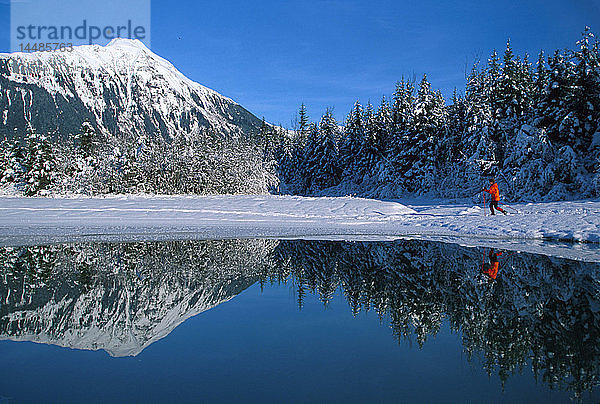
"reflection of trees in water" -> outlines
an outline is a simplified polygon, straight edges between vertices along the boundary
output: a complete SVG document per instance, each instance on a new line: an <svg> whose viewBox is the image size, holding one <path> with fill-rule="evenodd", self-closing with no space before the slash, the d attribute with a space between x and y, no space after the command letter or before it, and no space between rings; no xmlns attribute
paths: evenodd
<svg viewBox="0 0 600 404"><path fill-rule="evenodd" d="M183 320L235 296L258 280L258 274L265 272L264 265L270 265L268 254L274 247L277 241L265 240L223 240L149 243L93 244L73 244L10 248L0 248L0 267L2 279L0 286L0 334L7 338L30 340L83 349L104 349L117 356L138 354L146 345L166 335Z"/></svg>
<svg viewBox="0 0 600 404"><path fill-rule="evenodd" d="M504 384L510 374L521 371L531 361L535 375L553 388L570 390L578 394L599 385L600 366L600 265L527 254L514 254L501 263L498 279L491 283L480 271L483 251L454 245L416 241L399 241L391 243L355 242L282 241L274 252L279 274L270 274L272 279L283 279L290 275L296 289L300 307L307 290L317 293L322 302L327 303L339 287L355 315L362 310L375 310L381 318L388 317L394 334L400 340L415 340L421 348L429 337L438 332L444 318L448 319L451 329L462 334L463 346L468 357L480 356L489 374L497 372Z"/></svg>
<svg viewBox="0 0 600 404"><path fill-rule="evenodd" d="M453 331L461 333L464 349L469 358L480 357L489 374L498 373L502 381L531 363L536 376L553 388L566 389L579 394L598 385L600 373L600 265L527 254L515 254L501 263L498 279L492 282L480 273L483 251L449 244L416 241L368 242L284 241L264 240L222 240L109 244L73 244L11 248L0 248L0 300L0 334L8 338L33 340L86 349L105 349L114 355L135 355L153 341L165 335L186 318L233 297L255 282L294 282L300 308L307 293L315 293L324 304L328 304L338 289L342 291L354 315L367 310L374 310L382 321L388 321L398 341L414 341L422 347L429 337L438 333L445 318Z"/></svg>
<svg viewBox="0 0 600 404"><path fill-rule="evenodd" d="M50 277L57 260L56 254L46 247L30 247L21 249L5 248L0 249L0 260L2 267L2 275L4 284L13 283L17 283L21 285L20 289L16 289L13 293L13 299L19 298L19 305L25 304L25 299L31 296L26 292L45 286ZM6 299L2 304L8 304L9 295ZM16 296L14 295L18 290L22 292Z"/></svg>

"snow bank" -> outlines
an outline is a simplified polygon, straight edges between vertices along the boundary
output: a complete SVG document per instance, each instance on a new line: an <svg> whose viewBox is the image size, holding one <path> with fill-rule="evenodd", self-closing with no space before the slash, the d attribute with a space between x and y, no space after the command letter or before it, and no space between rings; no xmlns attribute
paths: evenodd
<svg viewBox="0 0 600 404"><path fill-rule="evenodd" d="M469 245L490 245L575 259L600 260L600 246L591 243L600 243L600 201L561 202L537 204L514 204L509 209L510 215L485 216L482 207L465 204L421 204L405 205L400 203L348 197L337 198L259 195L261 196L208 196L77 198L18 198L0 197L0 245L7 245L88 240L139 240L237 238L304 238L380 240L407 237L456 242ZM586 244L573 245L565 242L581 242ZM555 243L541 245L547 240Z"/></svg>

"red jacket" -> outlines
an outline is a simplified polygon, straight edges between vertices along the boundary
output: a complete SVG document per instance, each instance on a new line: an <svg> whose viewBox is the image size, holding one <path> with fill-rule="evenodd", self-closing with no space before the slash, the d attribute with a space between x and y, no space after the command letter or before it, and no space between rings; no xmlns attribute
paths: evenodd
<svg viewBox="0 0 600 404"><path fill-rule="evenodd" d="M497 183L495 183L491 185L489 190L484 189L484 191L490 193L494 201L499 201L500 199L499 191Z"/></svg>
<svg viewBox="0 0 600 404"><path fill-rule="evenodd" d="M491 263L487 269L482 272L487 275L492 279L496 279L497 277L498 272L499 268L499 262L497 261L492 263Z"/></svg>
<svg viewBox="0 0 600 404"><path fill-rule="evenodd" d="M496 253L494 253L492 249L490 252L490 265L482 264L482 273L488 275L491 279L496 280L499 269L499 264L498 257L502 255L503 253L502 252Z"/></svg>

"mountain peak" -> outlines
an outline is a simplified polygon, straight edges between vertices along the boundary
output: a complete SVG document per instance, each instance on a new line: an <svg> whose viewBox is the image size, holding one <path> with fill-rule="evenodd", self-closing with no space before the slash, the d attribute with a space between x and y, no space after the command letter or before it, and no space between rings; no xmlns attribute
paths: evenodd
<svg viewBox="0 0 600 404"><path fill-rule="evenodd" d="M137 49L145 51L149 50L145 44L139 40L135 39L123 38L118 37L111 40L106 46L108 48L132 49Z"/></svg>
<svg viewBox="0 0 600 404"><path fill-rule="evenodd" d="M51 133L64 137L79 131L83 122L89 121L96 130L106 135L132 137L146 136L170 139L182 136L189 136L207 130L221 134L254 134L260 129L261 121L234 101L186 77L168 61L155 54L139 40L115 38L107 46L93 45L76 46L70 51L0 54L0 136L15 137L23 136L31 126L41 133Z"/></svg>

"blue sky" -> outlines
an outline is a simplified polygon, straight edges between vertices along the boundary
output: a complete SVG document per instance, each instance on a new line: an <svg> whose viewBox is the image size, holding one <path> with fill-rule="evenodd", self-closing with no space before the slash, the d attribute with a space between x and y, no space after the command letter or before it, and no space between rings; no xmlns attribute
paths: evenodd
<svg viewBox="0 0 600 404"><path fill-rule="evenodd" d="M152 0L152 50L169 60L187 76L234 99L259 117L288 127L301 102L306 103L311 119L317 120L326 107L333 106L336 118L342 120L356 99L377 104L383 95L390 96L395 82L403 76L419 80L425 72L433 86L449 96L454 88L464 91L464 76L476 58L486 59L493 49L503 50L508 37L518 55L528 52L534 61L540 49L572 48L586 25L600 33L600 0L438 1L355 1L351 0L257 1L180 1ZM8 0L0 0L0 28L9 25ZM8 29L0 29L0 51L9 50Z"/></svg>

